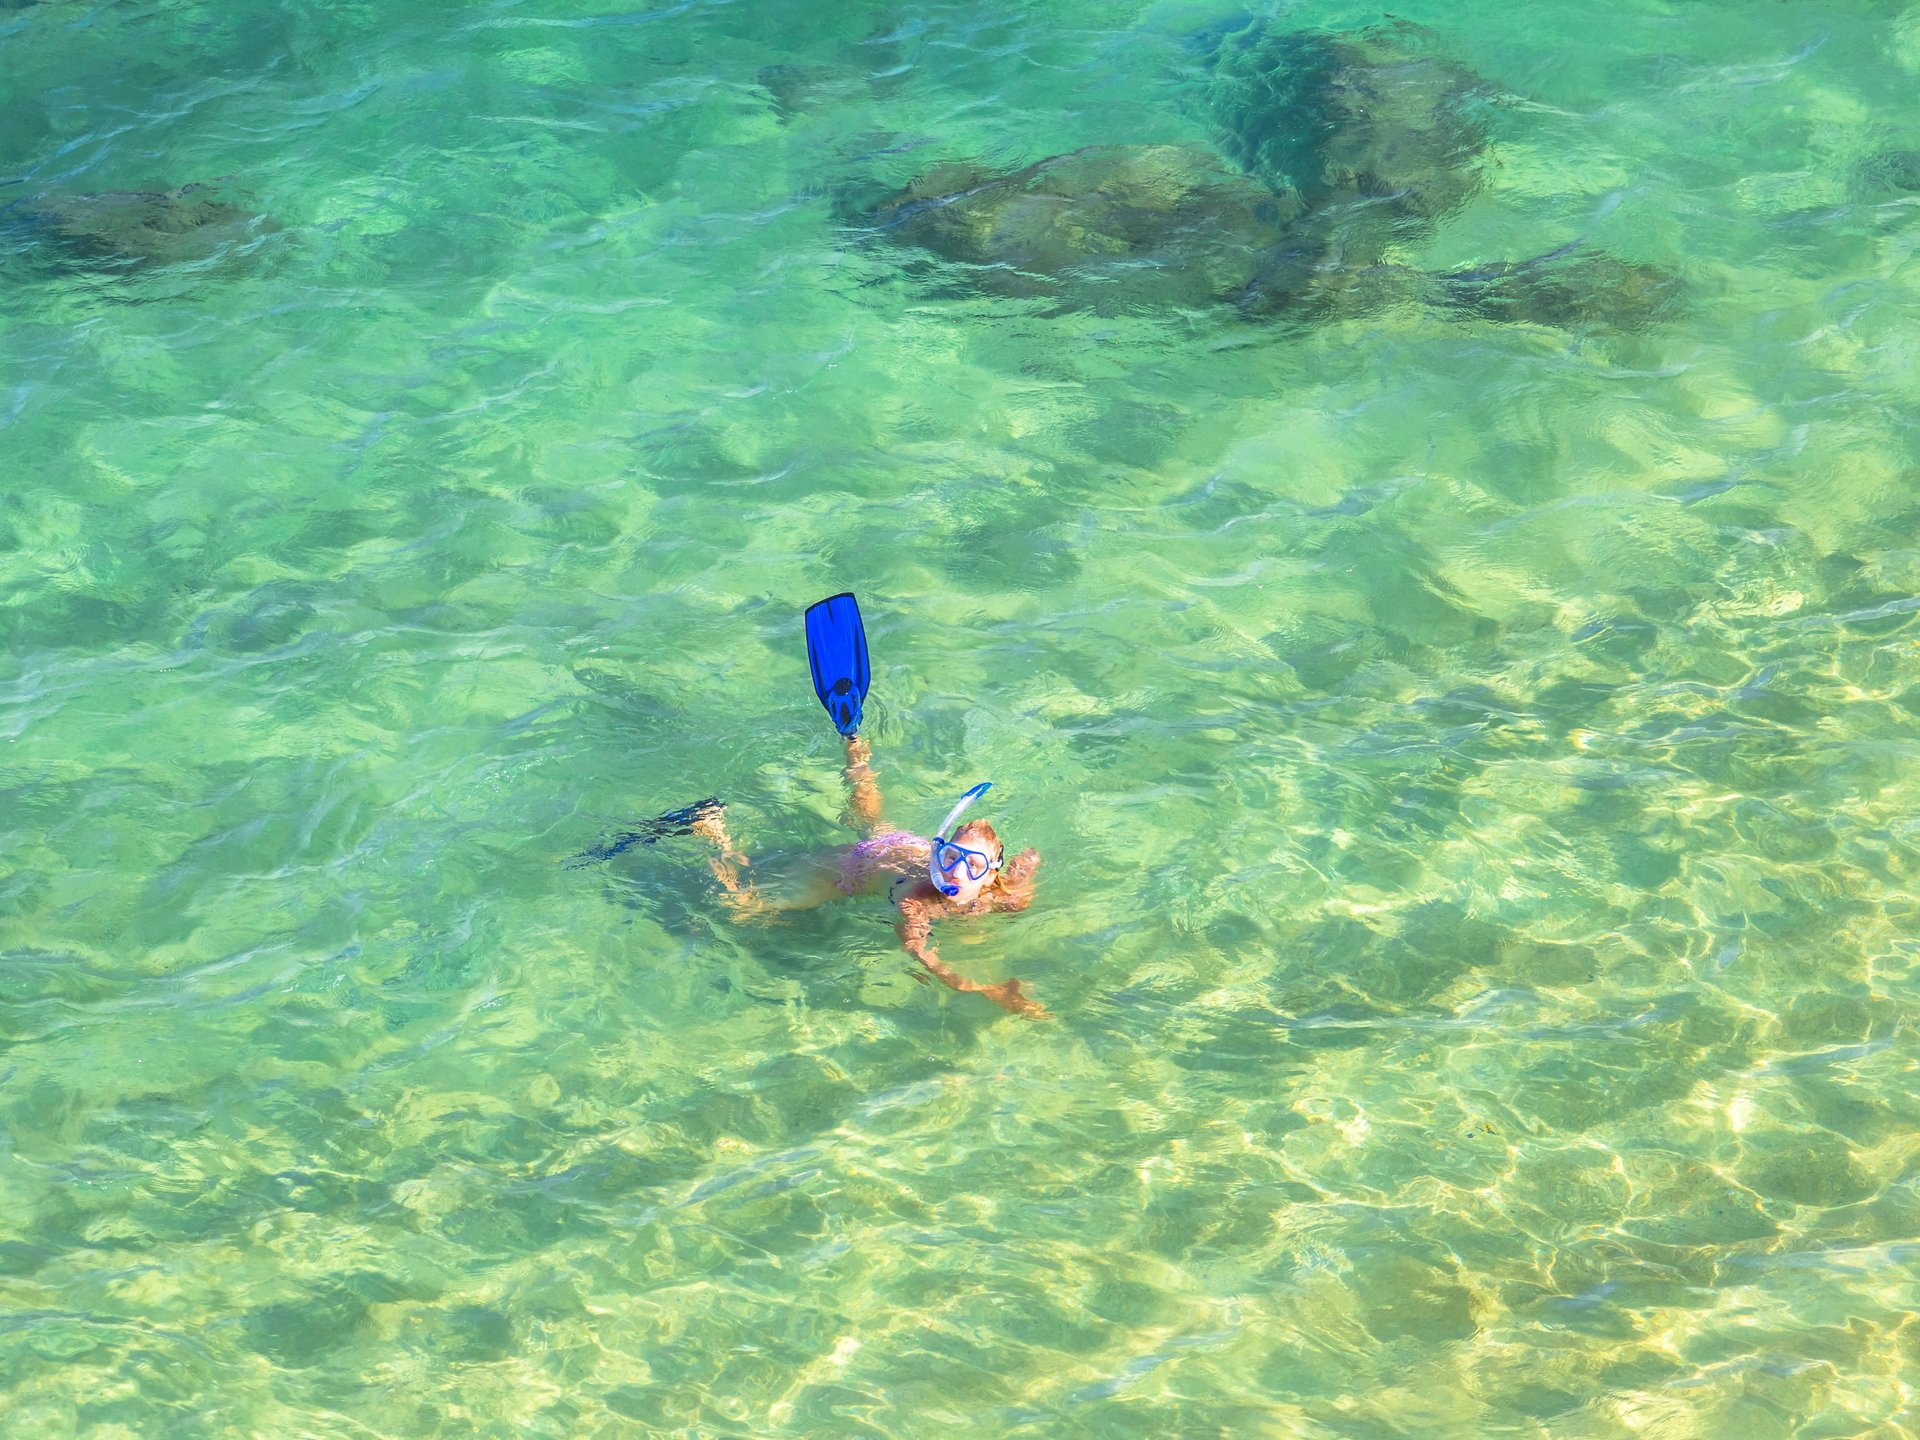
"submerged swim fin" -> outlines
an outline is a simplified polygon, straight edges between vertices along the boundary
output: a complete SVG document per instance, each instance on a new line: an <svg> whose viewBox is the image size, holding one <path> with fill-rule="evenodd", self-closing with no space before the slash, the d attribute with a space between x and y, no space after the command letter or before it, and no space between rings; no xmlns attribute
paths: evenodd
<svg viewBox="0 0 1920 1440"><path fill-rule="evenodd" d="M805 627L810 667L816 694L841 735L852 736L857 732L870 682L870 666L863 624L854 594L846 592L815 603L805 612Z"/></svg>
<svg viewBox="0 0 1920 1440"><path fill-rule="evenodd" d="M694 823L706 817L724 812L724 803L717 797L710 797L685 807L667 812L641 823L636 829L619 833L577 855L569 864L575 867L609 859L638 844L652 844L663 838L693 833Z"/></svg>

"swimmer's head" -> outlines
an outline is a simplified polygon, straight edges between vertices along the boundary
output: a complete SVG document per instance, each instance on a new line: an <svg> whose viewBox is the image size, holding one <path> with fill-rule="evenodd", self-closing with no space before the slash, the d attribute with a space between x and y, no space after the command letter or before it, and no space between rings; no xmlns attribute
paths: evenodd
<svg viewBox="0 0 1920 1440"><path fill-rule="evenodd" d="M976 898L998 869L1000 861L998 841L994 838L991 851L958 838L973 829L973 825L955 827L963 812L991 786L991 782L983 782L966 791L948 814L933 838L929 859L929 877L935 888L957 904L966 905ZM989 825L985 834L993 836Z"/></svg>
<svg viewBox="0 0 1920 1440"><path fill-rule="evenodd" d="M962 824L939 850L936 864L942 867L936 883L952 903L963 906L971 903L996 882L1004 863L1004 848L991 824L982 818Z"/></svg>

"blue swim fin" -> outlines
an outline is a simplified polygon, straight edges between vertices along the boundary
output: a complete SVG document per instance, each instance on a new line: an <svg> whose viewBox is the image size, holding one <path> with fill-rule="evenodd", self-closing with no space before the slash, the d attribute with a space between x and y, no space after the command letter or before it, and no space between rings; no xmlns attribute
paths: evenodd
<svg viewBox="0 0 1920 1440"><path fill-rule="evenodd" d="M841 735L852 736L857 732L870 682L870 668L864 628L854 595L849 591L815 603L805 613L805 628L811 673L817 696Z"/></svg>

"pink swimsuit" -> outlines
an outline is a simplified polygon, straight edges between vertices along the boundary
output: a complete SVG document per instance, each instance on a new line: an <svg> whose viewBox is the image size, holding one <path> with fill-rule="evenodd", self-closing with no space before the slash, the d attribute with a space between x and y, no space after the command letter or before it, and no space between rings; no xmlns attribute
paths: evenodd
<svg viewBox="0 0 1920 1440"><path fill-rule="evenodd" d="M877 873L888 870L901 877L911 877L913 866L924 870L928 862L931 848L928 841L909 832L893 831L863 840L849 848L842 858L836 884L848 896L864 894Z"/></svg>

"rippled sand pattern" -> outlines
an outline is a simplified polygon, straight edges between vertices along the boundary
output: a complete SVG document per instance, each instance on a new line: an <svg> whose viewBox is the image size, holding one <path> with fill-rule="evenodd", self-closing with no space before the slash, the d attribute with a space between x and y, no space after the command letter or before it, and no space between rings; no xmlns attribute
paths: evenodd
<svg viewBox="0 0 1920 1440"><path fill-rule="evenodd" d="M0 10L0 674L0 1430L8 1436L1882 1436L1920 1431L1920 1056L1920 10L1896 3L1401 8L1488 83L1485 180L1403 265L1437 272L1527 258L1577 239L1680 277L1681 305L1636 332L1461 321L1410 303L1317 324L1254 324L1211 309L1073 310L984 292L847 228L849 207L957 158L1015 167L1086 144L1210 144L1187 34L1225 13L1196 4L676 4L254 5L44 0ZM806 685L799 608L849 586L866 602L876 670L871 732L892 819L923 828L984 777L1005 835L1047 856L1033 911L945 936L943 954L985 980L1018 974L1059 1018L1032 1024L909 979L883 912L849 904L759 928L729 924L693 848L637 849L596 870L562 865L609 828L716 791L756 855L843 838L835 739ZM262 221L147 259L19 220L24 201L210 183ZM1380 12L1315 2L1286 23L1351 27Z"/></svg>

